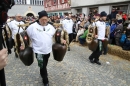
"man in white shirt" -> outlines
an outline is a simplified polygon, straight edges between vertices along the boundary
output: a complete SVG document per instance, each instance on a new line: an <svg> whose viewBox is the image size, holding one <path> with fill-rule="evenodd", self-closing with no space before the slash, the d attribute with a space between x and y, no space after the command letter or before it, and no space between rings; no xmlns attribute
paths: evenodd
<svg viewBox="0 0 130 86"><path fill-rule="evenodd" d="M38 65L40 68L40 73L43 80L43 82L44 86L49 86L49 82L48 77L47 70L46 66L47 67L49 56L50 58L50 53L52 52L52 48L53 40L52 40L55 33L55 29L52 25L47 23L48 21L48 15L46 11L42 11L38 13L39 17L38 21L30 25L27 29L28 30L26 30L29 37L31 39L33 51L35 54L38 61ZM24 49L24 46L21 46L21 50Z"/></svg>
<svg viewBox="0 0 130 86"><path fill-rule="evenodd" d="M93 50L93 52L89 57L90 62L93 63L98 63L96 64L101 65L100 61L99 63L99 58L102 53L103 45L103 41L105 40L106 26L105 22L107 17L106 11L105 13L104 11L100 13L100 20L96 22L95 23L95 24L97 28L97 35L95 35L95 38L99 39L98 40L98 46L94 52Z"/></svg>
<svg viewBox="0 0 130 86"><path fill-rule="evenodd" d="M24 24L24 22L22 22L22 16L18 13L17 15L16 13L15 20L12 21L8 23L8 25L12 32L12 36L14 47L15 45L14 40L14 36L18 33L20 33L24 31L21 27L19 29L18 25L20 24ZM15 52L15 56L18 57L18 56ZM15 48L14 51L16 50Z"/></svg>
<svg viewBox="0 0 130 86"><path fill-rule="evenodd" d="M12 21L8 24L12 32L12 37L14 40L14 36L18 33L19 30L19 33L23 32L23 30L20 26L20 30L18 26L20 24L24 24L24 22L22 22L22 16L20 14L16 14L15 18L16 19Z"/></svg>
<svg viewBox="0 0 130 86"><path fill-rule="evenodd" d="M64 31L65 29L69 35L69 45L73 39L73 27L74 23L72 19L70 19L67 15L66 17L63 21L62 23ZM70 47L68 47L68 51L70 51Z"/></svg>

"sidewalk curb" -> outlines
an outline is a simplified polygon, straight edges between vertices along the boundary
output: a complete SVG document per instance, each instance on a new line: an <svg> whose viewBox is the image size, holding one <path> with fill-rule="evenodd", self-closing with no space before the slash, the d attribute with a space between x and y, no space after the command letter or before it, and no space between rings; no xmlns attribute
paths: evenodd
<svg viewBox="0 0 130 86"><path fill-rule="evenodd" d="M115 45L110 45L109 43L108 48L108 53L119 57L130 61L130 51L126 51L124 50L120 47Z"/></svg>
<svg viewBox="0 0 130 86"><path fill-rule="evenodd" d="M121 47L114 45L112 45L108 44L108 54L109 54L120 57L120 58L125 59L130 61L130 51L123 50ZM87 43L86 43L82 46L88 48L87 45ZM75 44L79 45L78 41L77 43L74 43ZM73 45L73 42L72 44Z"/></svg>

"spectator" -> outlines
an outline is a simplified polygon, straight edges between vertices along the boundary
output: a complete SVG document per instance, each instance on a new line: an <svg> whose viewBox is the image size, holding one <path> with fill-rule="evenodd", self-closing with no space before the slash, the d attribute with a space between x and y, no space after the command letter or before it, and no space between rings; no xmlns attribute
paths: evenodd
<svg viewBox="0 0 130 86"><path fill-rule="evenodd" d="M124 11L122 15L123 23L124 25L124 23L127 19L127 15Z"/></svg>
<svg viewBox="0 0 130 86"><path fill-rule="evenodd" d="M122 14L121 16L118 12L118 14L116 14L116 18L117 20L121 20L122 18Z"/></svg>
<svg viewBox="0 0 130 86"><path fill-rule="evenodd" d="M120 46L120 39L123 31L123 27L122 20L118 20L117 22L118 24L115 30L115 39L116 45Z"/></svg>
<svg viewBox="0 0 130 86"><path fill-rule="evenodd" d="M111 14L111 19L114 19L112 18L116 19L116 14L118 13L115 8L113 8Z"/></svg>
<svg viewBox="0 0 130 86"><path fill-rule="evenodd" d="M86 38L88 33L88 29L86 29L83 35L80 36L79 39L80 44L82 45L86 42Z"/></svg>
<svg viewBox="0 0 130 86"><path fill-rule="evenodd" d="M78 41L79 36L80 36L84 33L84 29L83 26L80 25L79 28L76 38L76 41Z"/></svg>
<svg viewBox="0 0 130 86"><path fill-rule="evenodd" d="M114 31L117 26L116 21L116 19L112 19L112 23L110 29L110 42L111 44L115 44L115 42Z"/></svg>
<svg viewBox="0 0 130 86"><path fill-rule="evenodd" d="M130 38L130 18L128 18L128 24L129 22L127 29L126 30L126 34L127 38Z"/></svg>

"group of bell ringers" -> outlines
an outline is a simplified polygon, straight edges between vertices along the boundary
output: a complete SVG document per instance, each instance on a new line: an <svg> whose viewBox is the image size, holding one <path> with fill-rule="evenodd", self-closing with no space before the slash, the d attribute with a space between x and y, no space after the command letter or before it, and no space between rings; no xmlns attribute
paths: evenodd
<svg viewBox="0 0 130 86"><path fill-rule="evenodd" d="M68 16L64 19L62 24L56 23L55 23L52 25L48 23L48 16L46 11L42 11L38 13L39 16L38 20L32 23L31 24L22 22L20 17L22 16L19 14L17 14L15 20L11 21L6 24L6 28L8 35L9 46L10 48L14 48L15 56L20 58L23 63L27 66L29 66L33 63L34 59L34 53L38 62L38 66L40 67L40 73L43 80L43 82L44 86L49 86L49 82L48 78L47 69L48 60L50 56L50 53L53 52L54 59L58 61L62 61L64 57L67 50L68 48L68 52L70 50L70 46L69 45L73 39L72 37L73 33L72 31L73 23L72 18L71 20ZM87 44L89 49L93 51L91 55L89 57L90 62L92 63L96 63L100 65L99 58L103 51L103 49L107 48L108 41L109 35L109 26L107 27L105 23L107 14L104 11L100 13L100 18L95 21L93 21L93 23L89 25L88 29L88 33L86 39Z"/></svg>

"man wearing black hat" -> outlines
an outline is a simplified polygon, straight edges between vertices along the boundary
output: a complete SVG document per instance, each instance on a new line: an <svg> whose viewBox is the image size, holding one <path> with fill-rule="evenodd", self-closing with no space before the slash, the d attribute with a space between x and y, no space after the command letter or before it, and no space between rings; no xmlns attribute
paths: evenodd
<svg viewBox="0 0 130 86"><path fill-rule="evenodd" d="M97 34L95 35L95 39L96 37L98 41L98 45L95 51L93 51L93 52L89 57L90 62L93 63L97 63L95 64L101 65L100 61L99 63L99 58L102 53L103 45L103 41L105 40L106 26L105 22L107 17L107 13L104 11L100 13L100 21L99 19L96 23L95 21L95 24L97 28Z"/></svg>
<svg viewBox="0 0 130 86"><path fill-rule="evenodd" d="M49 84L47 70L46 65L47 67L48 60L50 56L50 52L52 51L52 45L53 41L52 40L53 36L55 33L55 28L50 24L48 24L48 15L46 11L42 11L38 13L39 17L38 21L30 25L27 29L27 33L29 37L30 38L32 43L32 47L38 61L38 65L40 68L40 73L43 80L43 82L44 86L49 86ZM25 49L22 47L21 45L21 49Z"/></svg>

